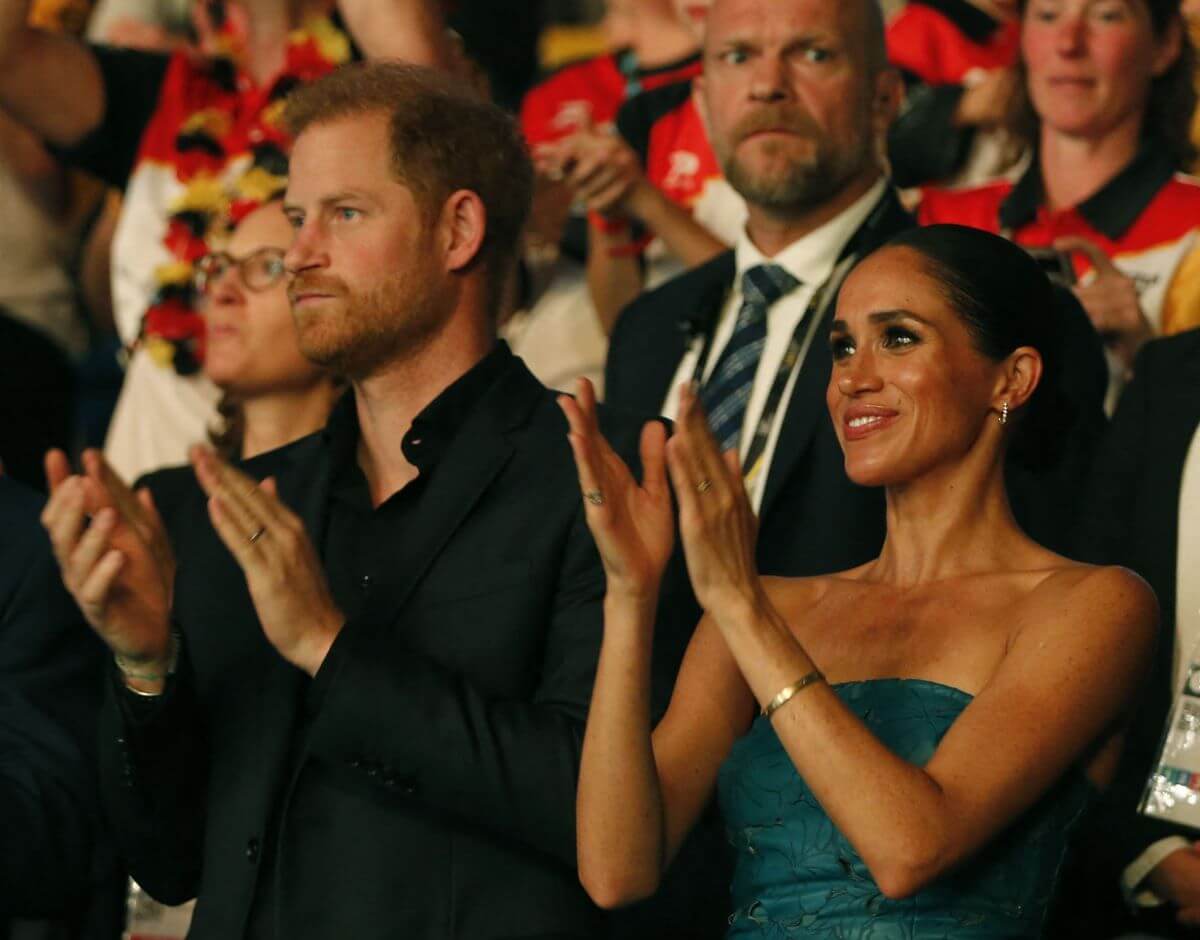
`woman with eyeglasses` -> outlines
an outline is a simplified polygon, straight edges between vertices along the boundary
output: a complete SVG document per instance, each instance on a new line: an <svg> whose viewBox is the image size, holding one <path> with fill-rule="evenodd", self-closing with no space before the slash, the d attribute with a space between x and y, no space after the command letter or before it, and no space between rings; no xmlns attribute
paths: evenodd
<svg viewBox="0 0 1200 940"><path fill-rule="evenodd" d="M323 427L339 389L327 372L304 358L299 348L286 291L284 255L293 233L277 199L251 212L239 223L224 249L204 256L196 265L196 284L208 330L204 372L224 393L218 408L224 426L209 431L213 444L227 457L246 459L281 446Z"/></svg>

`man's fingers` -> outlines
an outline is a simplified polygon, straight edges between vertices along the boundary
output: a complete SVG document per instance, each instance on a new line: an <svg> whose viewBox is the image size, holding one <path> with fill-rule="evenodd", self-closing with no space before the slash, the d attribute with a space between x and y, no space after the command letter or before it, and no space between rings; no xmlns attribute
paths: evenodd
<svg viewBox="0 0 1200 940"><path fill-rule="evenodd" d="M77 541L71 553L69 562L70 580L77 584L85 583L98 562L110 547L110 538L116 524L116 513L112 508L105 508L93 519L92 523Z"/></svg>
<svg viewBox="0 0 1200 940"><path fill-rule="evenodd" d="M88 489L89 511L96 513L105 505L112 505L116 507L121 516L141 534L143 534L143 517L140 505L129 487L111 467L98 450L88 449L83 453L82 461L87 478L92 484Z"/></svg>
<svg viewBox="0 0 1200 940"><path fill-rule="evenodd" d="M47 452L44 458L44 467L51 494L71 475L71 469L65 453L60 449L55 448Z"/></svg>
<svg viewBox="0 0 1200 940"><path fill-rule="evenodd" d="M192 449L193 463L202 486L210 497L219 496L227 511L235 516L238 522L251 532L256 531L260 527L277 527L287 523L282 514L276 511L277 501L262 492L255 480L235 469L206 448L196 447Z"/></svg>
<svg viewBox="0 0 1200 940"><path fill-rule="evenodd" d="M265 533L255 537L259 527L249 528L242 517L231 511L229 505L218 495L214 495L207 501L210 519L218 536L245 572L260 559L259 542L265 537Z"/></svg>
<svg viewBox="0 0 1200 940"><path fill-rule="evenodd" d="M122 553L114 549L106 552L90 572L78 589L77 600L81 607L91 612L95 619L100 619L106 606L113 583L124 563L124 557Z"/></svg>
<svg viewBox="0 0 1200 940"><path fill-rule="evenodd" d="M67 480L50 499L43 513L42 520L49 536L54 554L65 579L70 577L69 565L71 556L83 530L85 522L84 499L80 482L77 478Z"/></svg>

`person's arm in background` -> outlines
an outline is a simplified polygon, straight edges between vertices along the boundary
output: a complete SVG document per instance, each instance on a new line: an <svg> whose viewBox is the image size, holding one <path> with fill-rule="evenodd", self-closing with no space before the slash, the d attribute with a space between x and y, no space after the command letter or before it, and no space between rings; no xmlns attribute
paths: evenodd
<svg viewBox="0 0 1200 940"><path fill-rule="evenodd" d="M69 147L79 142L104 119L106 96L98 61L85 44L65 36L28 27L29 0L0 0L0 106L19 122L50 143L62 147Z"/></svg>
<svg viewBox="0 0 1200 940"><path fill-rule="evenodd" d="M637 223L664 240L669 250L687 267L695 267L729 248L660 191L647 179L635 150L617 134L588 129L539 150L538 161L541 172L564 179L599 221L589 230L588 280L597 314L606 333L610 333L621 310L636 298L644 286L638 240L632 224Z"/></svg>
<svg viewBox="0 0 1200 940"><path fill-rule="evenodd" d="M367 59L393 58L463 74L463 56L461 50L448 33L442 0L338 0L338 8L356 45Z"/></svg>

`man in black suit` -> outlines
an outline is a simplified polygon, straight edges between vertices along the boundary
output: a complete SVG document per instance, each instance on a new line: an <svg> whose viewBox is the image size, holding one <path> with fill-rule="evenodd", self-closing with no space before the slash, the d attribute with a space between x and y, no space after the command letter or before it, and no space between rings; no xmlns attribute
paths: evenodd
<svg viewBox="0 0 1200 940"><path fill-rule="evenodd" d="M508 117L433 73L396 64L352 66L296 92L286 114L296 140L285 207L297 234L285 260L301 349L353 385L324 431L233 469L202 450L192 457L202 486L171 508L171 531L179 568L170 596L171 555L149 498L124 492L93 454L85 455L86 476L57 481L46 520L69 583L119 664L101 733L104 795L137 880L154 895L172 903L197 895L192 938L564 938L594 936L600 922L574 873L574 795L580 744L602 627L603 574L585 523L564 422L551 396L495 338L495 316L506 291L532 185L528 157ZM94 519L81 537L84 511Z"/></svg>
<svg viewBox="0 0 1200 940"><path fill-rule="evenodd" d="M679 384L693 379L702 386L701 398L723 447L739 449L749 492L760 519L759 568L769 575L806 576L853 568L878 554L884 531L884 493L850 483L824 401L832 364L827 338L840 285L855 263L914 222L900 205L878 161L879 143L895 113L903 84L886 60L882 17L876 0L828 3L799 0L716 0L709 15L702 77L697 80L704 99L711 139L729 182L747 201L748 221L735 249L639 298L623 312L613 333L606 372L606 401L616 408L673 416ZM1081 413L1064 466L1051 472L1016 468L1008 480L1018 520L1038 540L1061 549L1079 487L1073 485L1104 419L1100 407L1105 372L1100 343L1075 302L1062 294L1066 384ZM699 613L677 598L670 604L685 622ZM677 564L665 582L679 584L683 568Z"/></svg>
<svg viewBox="0 0 1200 940"><path fill-rule="evenodd" d="M1135 931L1144 936L1200 937L1200 853L1196 848L1196 832L1136 812L1160 749L1168 716L1200 637L1200 451L1200 330L1148 343L1140 353L1131 383L1126 387L1096 463L1078 539L1080 557L1097 563L1125 565L1145 578L1157 594L1162 614L1156 659L1128 730L1122 761L1114 782L1086 827L1059 905L1059 922L1048 936L1103 938Z"/></svg>
<svg viewBox="0 0 1200 940"><path fill-rule="evenodd" d="M0 476L0 936L93 937L116 937L120 931L121 879L101 830L96 770L95 715L102 693L103 646L84 626L78 608L63 587L47 539L37 523L44 497L4 476Z"/></svg>

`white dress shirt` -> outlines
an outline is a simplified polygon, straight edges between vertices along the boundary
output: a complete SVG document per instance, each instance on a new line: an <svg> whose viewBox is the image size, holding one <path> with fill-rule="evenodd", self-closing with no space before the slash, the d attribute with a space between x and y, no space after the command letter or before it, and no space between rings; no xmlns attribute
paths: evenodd
<svg viewBox="0 0 1200 940"><path fill-rule="evenodd" d="M732 336L742 302L741 281L744 272L757 265L769 263L781 265L801 284L771 306L767 315L767 336L746 410L740 445L744 457L789 344L815 293L831 274L844 247L868 216L886 190L887 182L881 178L872 188L836 217L793 243L771 258L763 256L743 229L735 247L736 277L716 323L703 377L707 380ZM755 512L759 510L784 417L797 376L805 358L802 353L795 365L774 418L763 456L763 466L768 468L753 480L749 493ZM678 387L692 379L704 344L704 337L697 337L681 360L662 408L662 415L673 420L678 414ZM822 336L812 341L824 341Z"/></svg>
<svg viewBox="0 0 1200 940"><path fill-rule="evenodd" d="M1191 662L1200 656L1200 537L1200 426L1193 435L1184 467L1180 492L1177 552L1176 613L1172 697L1177 696L1182 688ZM1121 881L1126 896L1140 906L1158 906L1164 900L1141 883L1157 865L1176 850L1190 848L1192 843L1181 836L1171 836L1155 842L1123 870Z"/></svg>

